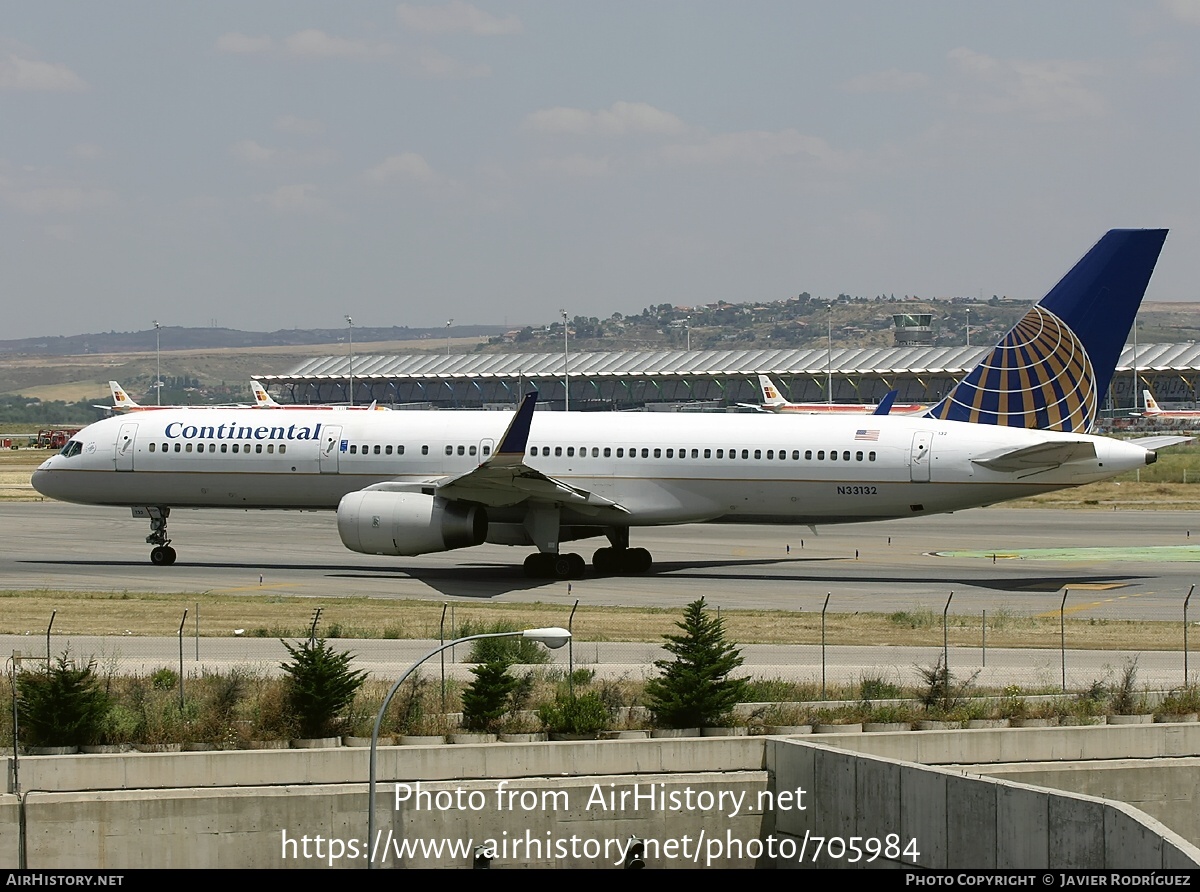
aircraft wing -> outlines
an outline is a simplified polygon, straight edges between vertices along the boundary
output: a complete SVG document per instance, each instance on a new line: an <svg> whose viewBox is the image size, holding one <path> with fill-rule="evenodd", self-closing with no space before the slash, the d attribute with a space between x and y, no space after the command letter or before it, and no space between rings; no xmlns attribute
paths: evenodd
<svg viewBox="0 0 1200 892"><path fill-rule="evenodd" d="M493 454L474 469L456 476L434 479L424 484L405 483L399 484L382 483L371 486L368 490L419 491L453 500L469 501L492 507L506 507L530 500L564 504L576 509L613 512L627 516L630 511L615 502L588 490L572 486L542 473L523 463L537 394L530 393L519 408Z"/></svg>
<svg viewBox="0 0 1200 892"><path fill-rule="evenodd" d="M1087 441L1069 441L1067 442L1049 442L1012 450L1006 450L972 459L973 463L982 467L998 471L1040 470L1057 467L1071 461L1096 458L1095 445Z"/></svg>

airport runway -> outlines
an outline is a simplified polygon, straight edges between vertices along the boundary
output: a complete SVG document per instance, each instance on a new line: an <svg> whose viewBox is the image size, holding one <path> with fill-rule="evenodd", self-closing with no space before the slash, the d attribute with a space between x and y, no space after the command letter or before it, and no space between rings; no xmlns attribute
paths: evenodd
<svg viewBox="0 0 1200 892"><path fill-rule="evenodd" d="M1093 615L1113 619L1180 620L1184 595L1200 575L1200 513L1159 511L1073 511L1003 508L977 509L952 515L819 528L713 525L634 530L631 543L651 549L656 563L650 573L637 577L550 581L524 579L520 564L530 549L487 546L413 558L382 558L351 553L340 544L333 513L202 511L173 511L169 529L180 559L172 567L154 567L148 561L147 521L133 519L128 511L44 502L0 503L0 589L271 593L327 599L342 596L482 601L525 601L678 607L703 595L713 606L818 611L829 592L831 611L899 611L920 606L940 611L952 590L954 614L1003 609L1023 614L1058 611L1064 586L1071 589L1068 606L1076 617ZM574 548L587 558L604 540L585 540ZM1200 597L1192 605L1192 617L1200 615Z"/></svg>

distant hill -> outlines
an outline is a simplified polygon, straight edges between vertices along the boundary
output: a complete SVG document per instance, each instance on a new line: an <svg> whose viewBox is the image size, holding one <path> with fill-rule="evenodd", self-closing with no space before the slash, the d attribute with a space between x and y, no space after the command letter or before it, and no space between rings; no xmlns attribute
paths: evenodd
<svg viewBox="0 0 1200 892"><path fill-rule="evenodd" d="M337 343L347 338L348 328L303 330L297 329L270 332L251 332L222 328L195 328L164 325L159 336L161 351L296 346ZM64 336L0 340L0 354L18 354L36 356L79 356L91 354L120 354L136 352L154 352L156 344L155 329L133 332L106 332ZM488 337L502 334L503 326L463 325L446 328L372 327L354 328L354 342L402 341L470 337Z"/></svg>

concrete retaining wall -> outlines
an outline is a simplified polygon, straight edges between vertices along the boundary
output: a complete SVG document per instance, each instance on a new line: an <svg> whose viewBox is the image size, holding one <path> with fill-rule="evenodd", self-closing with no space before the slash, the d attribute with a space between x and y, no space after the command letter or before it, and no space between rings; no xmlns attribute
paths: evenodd
<svg viewBox="0 0 1200 892"><path fill-rule="evenodd" d="M378 841L423 840L463 843L493 840L502 848L493 866L611 866L632 836L647 840L651 866L797 866L796 859L767 854L762 845L772 839L796 843L809 836L879 839L882 857L869 866L913 863L900 856L913 838L917 864L933 867L1159 867L1200 866L1200 850L1128 805L911 764L918 759L975 766L1012 761L1018 752L1042 759L1198 755L1200 727L1137 727L835 735L793 739L731 738L382 748L379 755ZM357 868L365 865L367 749L34 757L21 759L29 867L310 867L327 864ZM18 865L17 797L0 795L0 867ZM404 866L466 866L466 852L397 853L394 847L382 863ZM836 848L804 866L846 866L854 851ZM500 806L498 791L533 796ZM409 784L404 801L395 801L396 782ZM899 851L888 857L888 834L895 834ZM798 789L806 790L807 808L799 809ZM426 805L413 795L420 781Z"/></svg>
<svg viewBox="0 0 1200 892"><path fill-rule="evenodd" d="M765 819L777 836L791 840L796 851L807 850L808 858L775 858L776 867L917 866L931 868L1113 868L1194 869L1200 866L1200 850L1154 819L1125 804L989 778L966 776L942 769L849 752L796 739L772 740L767 743L768 767L774 778L774 790L803 788L811 792L805 810L778 810ZM868 840L883 854L869 864ZM867 852L854 863L853 838ZM822 838L822 853L813 857L818 837Z"/></svg>

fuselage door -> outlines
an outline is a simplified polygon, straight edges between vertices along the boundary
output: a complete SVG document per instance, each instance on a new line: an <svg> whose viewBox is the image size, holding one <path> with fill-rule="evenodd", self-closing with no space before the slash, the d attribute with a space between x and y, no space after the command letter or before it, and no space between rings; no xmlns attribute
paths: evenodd
<svg viewBox="0 0 1200 892"><path fill-rule="evenodd" d="M115 451L114 458L116 471L134 471L135 440L138 424L132 421L121 424L115 445Z"/></svg>
<svg viewBox="0 0 1200 892"><path fill-rule="evenodd" d="M913 437L910 461L910 478L912 482L930 482L930 472L932 432L926 431L917 431Z"/></svg>
<svg viewBox="0 0 1200 892"><path fill-rule="evenodd" d="M319 456L320 473L325 474L338 474L340 469L340 456L343 446L341 435L342 427L338 425L326 425L323 430Z"/></svg>

